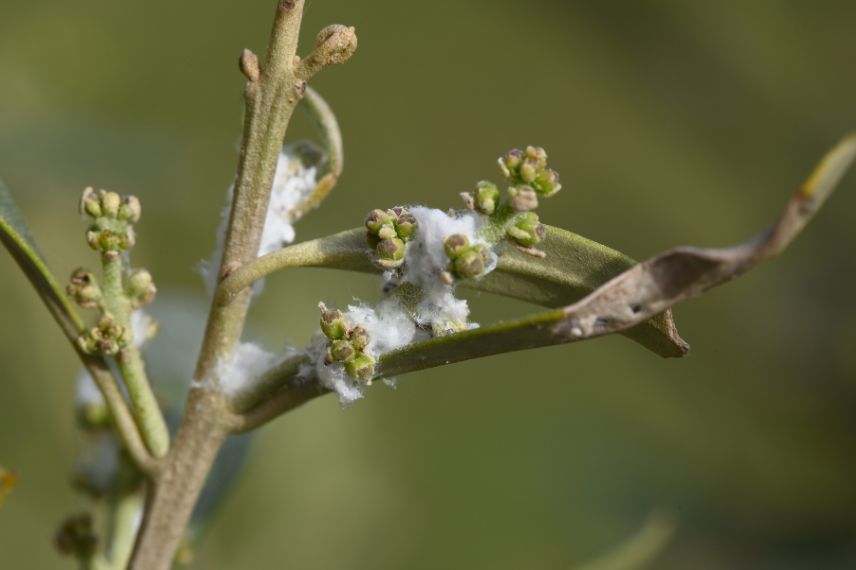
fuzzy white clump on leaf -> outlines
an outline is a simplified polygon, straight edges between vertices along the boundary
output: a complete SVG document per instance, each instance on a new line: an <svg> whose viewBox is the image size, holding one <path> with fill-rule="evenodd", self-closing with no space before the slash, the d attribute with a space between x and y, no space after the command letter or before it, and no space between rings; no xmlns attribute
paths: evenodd
<svg viewBox="0 0 856 570"><path fill-rule="evenodd" d="M384 354L409 345L420 336L420 332L408 311L394 298L387 298L374 307L363 304L349 305L344 315L350 325L363 327L370 341L363 351L377 361ZM342 363L327 363L325 359L329 340L319 333L314 339L308 350L311 364L302 370L299 376L305 379L315 374L322 386L337 392L341 404L345 405L362 397L361 383L347 374Z"/></svg>
<svg viewBox="0 0 856 570"><path fill-rule="evenodd" d="M467 324L469 309L467 301L454 296L453 286L444 279L448 269L449 259L445 251L444 242L450 236L456 234L465 235L471 244L481 244L490 245L477 235L484 222L473 211L447 213L438 209L416 206L407 209L417 219L417 228L406 252L401 281L420 288L422 296L416 308L414 317L420 326L429 326L437 334L444 334L465 328L474 328L478 324ZM492 262L486 272L492 270L496 263L496 256L492 253Z"/></svg>
<svg viewBox="0 0 856 570"><path fill-rule="evenodd" d="M368 334L369 342L364 352L376 360L383 354L403 347L412 343L417 334L417 327L408 313L395 298L383 299L377 306L373 307L364 304L348 306L345 316L352 325L363 327Z"/></svg>

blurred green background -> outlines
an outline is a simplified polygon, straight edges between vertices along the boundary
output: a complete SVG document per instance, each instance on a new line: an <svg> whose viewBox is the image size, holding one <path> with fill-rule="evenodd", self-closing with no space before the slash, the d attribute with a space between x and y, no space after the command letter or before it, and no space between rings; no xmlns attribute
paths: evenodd
<svg viewBox="0 0 856 570"><path fill-rule="evenodd" d="M620 337L461 364L403 377L394 391L380 386L344 411L332 397L314 402L260 431L246 469L196 554L198 569L568 568L608 549L635 531L652 508L665 508L678 516L678 532L652 569L840 569L856 567L856 261L853 252L856 178L853 174L785 256L676 310L677 323L694 348L685 360L663 360ZM856 2L653 2L309 0L304 20L304 54L320 27L336 21L357 26L361 46L350 63L324 72L313 81L339 115L346 141L345 177L323 209L300 222L300 240L357 225L370 207L419 202L448 208L481 177L496 177L494 158L514 145L546 146L566 188L543 209L543 218L643 259L673 245L723 246L740 242L770 223L823 152L856 123ZM0 175L13 192L56 273L64 279L75 266L95 263L74 208L86 184L139 195L145 208L133 261L155 273L161 295L153 311L179 318L206 298L196 266L211 253L220 210L234 171L242 108L237 57L243 47L264 51L274 2L4 0L0 5ZM49 545L58 520L86 504L69 487L67 474L82 441L71 417L75 356L6 253L0 255L0 465L17 470L21 481L0 511L0 568L71 568ZM254 308L252 337L272 348L305 341L317 322L316 303L376 298L376 282L365 276L309 270L275 276ZM484 322L534 311L534 306L474 296L475 319ZM202 324L190 321L175 347L190 369ZM311 134L306 117L297 117L289 138Z"/></svg>

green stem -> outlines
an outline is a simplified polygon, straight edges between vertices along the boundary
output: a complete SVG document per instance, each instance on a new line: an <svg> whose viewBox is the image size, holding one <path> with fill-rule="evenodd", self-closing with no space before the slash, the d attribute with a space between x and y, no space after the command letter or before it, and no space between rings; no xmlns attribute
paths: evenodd
<svg viewBox="0 0 856 570"><path fill-rule="evenodd" d="M169 433L164 418L145 373L144 363L139 350L131 337L126 347L119 351L116 360L131 402L131 409L144 441L155 458L164 457L169 449ZM124 291L123 282L123 262L119 256L106 256L102 257L103 277L104 308L111 313L117 324L128 331L132 331L130 315L131 311L130 303Z"/></svg>
<svg viewBox="0 0 856 570"><path fill-rule="evenodd" d="M118 497L114 506L112 521L112 532L109 555L110 567L114 570L123 570L127 565L132 552L139 520L141 516L144 504L143 498L138 490L124 493Z"/></svg>

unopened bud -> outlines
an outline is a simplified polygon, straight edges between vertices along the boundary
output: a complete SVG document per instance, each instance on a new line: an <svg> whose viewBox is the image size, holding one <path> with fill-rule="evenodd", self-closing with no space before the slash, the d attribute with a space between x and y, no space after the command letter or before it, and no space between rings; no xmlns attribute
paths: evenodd
<svg viewBox="0 0 856 570"><path fill-rule="evenodd" d="M454 271L457 276L464 279L479 277L485 273L485 258L480 247L475 247L456 257L453 264Z"/></svg>
<svg viewBox="0 0 856 570"><path fill-rule="evenodd" d="M346 62L356 50L357 46L357 37L355 32L355 28L337 24L333 24L325 27L318 34L316 38L316 50L309 56L318 60L321 65L340 64Z"/></svg>
<svg viewBox="0 0 856 570"><path fill-rule="evenodd" d="M533 183L533 186L538 194L544 197L550 197L557 193L561 189L561 185L559 182L559 177L557 172L551 169L543 169L538 175Z"/></svg>
<svg viewBox="0 0 856 570"><path fill-rule="evenodd" d="M397 213L397 217L394 221L395 227L398 237L404 240L410 239L417 226L417 220L411 213L406 210L403 210Z"/></svg>
<svg viewBox="0 0 856 570"><path fill-rule="evenodd" d="M534 189L528 186L513 186L507 189L510 205L514 210L520 212L533 210L538 207L538 200L537 195Z"/></svg>
<svg viewBox="0 0 856 570"><path fill-rule="evenodd" d="M479 211L487 215L493 214L500 196L499 190L495 184L487 181L482 181L478 183L474 198L475 198L475 203Z"/></svg>
<svg viewBox="0 0 856 570"><path fill-rule="evenodd" d="M93 273L80 268L72 273L69 284L66 288L67 292L77 304L83 308L93 308L97 307L98 303L102 298L102 293Z"/></svg>
<svg viewBox="0 0 856 570"><path fill-rule="evenodd" d="M388 224L392 221L392 217L386 211L379 209L375 209L368 214L365 220L365 225L368 231L376 235L377 235L380 230L383 226Z"/></svg>
<svg viewBox="0 0 856 570"><path fill-rule="evenodd" d="M351 344L356 351L361 351L366 348L370 340L368 333L364 327L357 325L350 332L348 336Z"/></svg>
<svg viewBox="0 0 856 570"><path fill-rule="evenodd" d="M364 353L360 353L345 364L346 373L353 378L361 380L366 383L370 383L375 371L375 359Z"/></svg>
<svg viewBox="0 0 856 570"><path fill-rule="evenodd" d="M526 212L516 221L514 225L507 230L507 234L519 244L525 247L533 247L542 241L546 234L546 229L540 222L537 214L530 212Z"/></svg>
<svg viewBox="0 0 856 570"><path fill-rule="evenodd" d="M347 325L343 312L337 309L328 309L324 303L319 303L319 308L321 312L320 326L323 333L328 339L334 340L344 338L347 329Z"/></svg>
<svg viewBox="0 0 856 570"><path fill-rule="evenodd" d="M499 166L502 174L505 178L510 179L516 175L524 155L523 151L519 149L513 149L498 159Z"/></svg>
<svg viewBox="0 0 856 570"><path fill-rule="evenodd" d="M87 187L83 192L80 203L80 210L82 214L86 214L94 218L102 215L101 203L98 195L92 187Z"/></svg>
<svg viewBox="0 0 856 570"><path fill-rule="evenodd" d="M462 234L453 234L444 239L444 249L447 255L451 259L453 259L459 255L469 247L470 243L466 235Z"/></svg>
<svg viewBox="0 0 856 570"><path fill-rule="evenodd" d="M353 359L357 353L354 348L348 340L340 339L332 342L329 351L329 359L334 362L347 362Z"/></svg>
<svg viewBox="0 0 856 570"><path fill-rule="evenodd" d="M381 267L389 269L400 266L403 262L406 247L404 241L398 238L392 238L390 239L383 239L377 244L376 251L379 258L378 263Z"/></svg>
<svg viewBox="0 0 856 570"><path fill-rule="evenodd" d="M157 290L150 272L144 269L137 269L130 274L127 283L127 291L135 308L148 304L153 300L156 294Z"/></svg>
<svg viewBox="0 0 856 570"><path fill-rule="evenodd" d="M102 215L111 218L116 218L118 214L121 203L121 198L118 193L101 191L101 201Z"/></svg>
<svg viewBox="0 0 856 570"><path fill-rule="evenodd" d="M137 197L131 195L124 198L118 212L117 217L119 220L126 221L132 224L136 224L139 220L141 215L141 203Z"/></svg>

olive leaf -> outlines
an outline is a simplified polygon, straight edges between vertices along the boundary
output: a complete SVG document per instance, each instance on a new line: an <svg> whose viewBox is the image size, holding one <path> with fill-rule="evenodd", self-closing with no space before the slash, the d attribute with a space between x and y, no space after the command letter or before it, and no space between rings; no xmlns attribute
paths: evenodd
<svg viewBox="0 0 856 570"><path fill-rule="evenodd" d="M496 270L480 279L462 281L460 286L497 294L553 308L562 306L582 298L613 277L634 266L636 262L622 253L563 229L547 226L547 234L542 246L547 255L543 258L528 255L514 248L510 248L500 256ZM241 290L266 275L286 268L303 267L321 267L375 273L379 271L370 258L363 228L354 228L340 233L290 246L263 256L231 274L221 285L218 291L218 302L225 303ZM687 352L689 346L679 337L670 311L649 319L624 334L663 357L681 356Z"/></svg>
<svg viewBox="0 0 856 570"><path fill-rule="evenodd" d="M751 240L734 247L722 249L679 247L665 252L633 267L614 278L575 304L515 321L507 322L413 344L382 356L378 375L390 376L488 355L583 340L627 330L666 310L677 303L698 296L706 290L730 280L783 251L814 215L844 175L856 156L856 132L844 139L826 155L808 179L788 203L778 220Z"/></svg>
<svg viewBox="0 0 856 570"><path fill-rule="evenodd" d="M4 185L0 181L0 240L30 281L55 319L69 338L73 340L84 328L83 322L49 269L26 225L23 218L12 197Z"/></svg>

